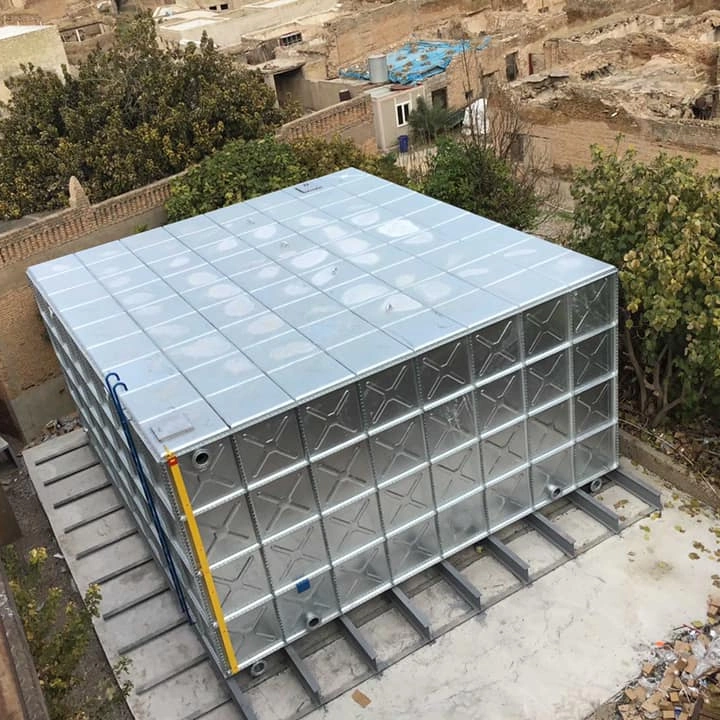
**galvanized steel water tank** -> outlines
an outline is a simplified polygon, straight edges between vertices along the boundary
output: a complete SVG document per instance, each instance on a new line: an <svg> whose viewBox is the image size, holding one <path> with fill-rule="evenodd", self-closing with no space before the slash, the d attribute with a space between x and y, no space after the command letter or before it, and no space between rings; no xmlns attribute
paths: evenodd
<svg viewBox="0 0 720 720"><path fill-rule="evenodd" d="M94 448L169 577L178 584L210 653L226 674L234 673L416 573L617 466L617 292L615 268L350 168L313 181L32 267L28 271L46 327ZM114 387L129 423L126 436L107 386Z"/></svg>
<svg viewBox="0 0 720 720"><path fill-rule="evenodd" d="M380 84L387 83L389 79L389 75L387 55L381 54L368 56L369 79L372 84Z"/></svg>

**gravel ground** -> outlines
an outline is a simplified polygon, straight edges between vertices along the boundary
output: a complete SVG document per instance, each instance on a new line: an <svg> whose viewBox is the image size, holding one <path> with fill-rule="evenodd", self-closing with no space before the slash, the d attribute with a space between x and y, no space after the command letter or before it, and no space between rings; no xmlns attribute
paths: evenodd
<svg viewBox="0 0 720 720"><path fill-rule="evenodd" d="M18 521L23 536L14 544L18 555L24 555L33 547L44 546L47 550L48 557L44 579L47 587L56 586L62 589L66 598L81 602L81 595L75 585L66 563L62 558L55 538L24 466L19 472L10 462L0 466L0 480ZM93 631L88 648L77 669L76 673L81 682L73 695L78 712L87 706L87 700L94 697L109 683L115 682L111 668L96 636ZM132 720L132 716L126 704L124 702L103 706L102 720ZM38 442L74 429L78 424L74 418L64 418L53 428L47 428L45 435ZM22 449L17 443L12 443L18 452Z"/></svg>

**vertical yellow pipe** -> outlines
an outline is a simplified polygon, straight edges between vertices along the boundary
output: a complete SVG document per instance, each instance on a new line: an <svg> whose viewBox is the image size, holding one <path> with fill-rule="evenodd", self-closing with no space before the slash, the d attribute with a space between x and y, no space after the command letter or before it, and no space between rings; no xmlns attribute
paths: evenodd
<svg viewBox="0 0 720 720"><path fill-rule="evenodd" d="M221 639L229 666L233 674L238 671L238 663L231 642L211 572L202 540L179 465L177 457L172 452L166 451L165 458L189 531L191 544L204 581L214 617L217 624Z"/></svg>

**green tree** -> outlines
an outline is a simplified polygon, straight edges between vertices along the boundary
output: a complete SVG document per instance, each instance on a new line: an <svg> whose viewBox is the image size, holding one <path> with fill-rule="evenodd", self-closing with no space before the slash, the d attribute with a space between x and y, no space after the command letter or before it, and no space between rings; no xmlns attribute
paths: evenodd
<svg viewBox="0 0 720 720"><path fill-rule="evenodd" d="M409 123L413 140L420 143L428 143L433 142L443 135L462 124L465 110L450 110L446 107L436 104L429 104L421 97L416 100L416 105L409 117Z"/></svg>
<svg viewBox="0 0 720 720"><path fill-rule="evenodd" d="M401 184L407 184L407 177L402 169L396 166L392 156L377 156L364 154L352 141L338 138L329 141L319 138L305 138L289 143L270 136L259 140L231 142L177 179L171 184L171 196L166 204L170 221L174 221L209 211L349 167L354 167Z"/></svg>
<svg viewBox="0 0 720 720"><path fill-rule="evenodd" d="M620 270L623 347L631 373L640 412L653 424L660 424L672 413L688 417L710 414L720 406L720 175L699 173L694 160L662 154L647 164L639 161L634 151L610 152L593 147L591 167L578 171L571 189L576 202L571 242L574 248L617 266Z"/></svg>
<svg viewBox="0 0 720 720"><path fill-rule="evenodd" d="M438 141L437 152L429 161L429 165L420 182L420 189L427 195L504 224L519 229L528 229L533 227L541 217L542 200L536 192L533 182L526 182L514 172L511 163L499 155L491 143L475 138L453 139L445 137Z"/></svg>
<svg viewBox="0 0 720 720"><path fill-rule="evenodd" d="M26 67L21 75L8 81L12 96L0 120L0 217L18 217L29 212L58 208L67 202L67 184L71 175L76 175L94 202L105 199L185 169L232 139L251 139L265 134L287 119L283 111L276 109L274 95L257 73L235 67L229 57L220 53L208 37L183 49L163 50L158 46L154 22L148 14L141 14L119 31L117 41L110 50L93 52L73 76L65 70L62 80L41 69Z"/></svg>

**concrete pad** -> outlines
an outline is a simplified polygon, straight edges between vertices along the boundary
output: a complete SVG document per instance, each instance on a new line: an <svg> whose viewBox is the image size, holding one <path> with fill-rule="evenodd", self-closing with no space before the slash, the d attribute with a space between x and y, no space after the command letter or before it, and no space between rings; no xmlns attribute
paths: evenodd
<svg viewBox="0 0 720 720"><path fill-rule="evenodd" d="M518 536L508 542L507 546L529 565L531 577L535 576L545 571L549 567L564 560L565 556L560 549L534 530L530 530L526 533Z"/></svg>
<svg viewBox="0 0 720 720"><path fill-rule="evenodd" d="M720 570L714 551L719 546L711 529L717 522L715 514L693 503L673 502L658 518L641 521L562 566L487 611L405 658L378 678L367 680L358 687L372 702L362 709L349 691L309 717L315 720L341 718L345 720L434 720L444 718L475 720L479 717L548 720L580 720L638 674L648 645L669 635L673 627L705 616L707 594L713 589L711 576Z"/></svg>
<svg viewBox="0 0 720 720"><path fill-rule="evenodd" d="M452 622L457 621L469 612L470 606L450 587L444 582L439 582L412 596L412 602L425 616L429 621L432 628L442 628Z"/></svg>
<svg viewBox="0 0 720 720"><path fill-rule="evenodd" d="M138 533L128 535L127 514L119 508L120 498L112 486L94 491L108 482L101 465L88 466L91 461L83 445L84 433L78 431L28 450L24 454L28 471L77 585L82 589L92 582L102 582L101 617L94 621L96 632L110 663L114 664L122 653L131 660L127 678L135 685L126 702L137 720L196 720L226 703L225 718L241 720L240 710L228 701L228 689L219 678L193 628L187 625L172 594L167 588L167 581L150 557L149 548ZM67 499L67 504L55 505L58 499Z"/></svg>
<svg viewBox="0 0 720 720"><path fill-rule="evenodd" d="M418 644L418 635L412 627L403 617L397 609L393 607L387 612L374 618L362 625L361 630L363 634L375 649L380 659L384 661L389 661L404 654L411 648Z"/></svg>
<svg viewBox="0 0 720 720"><path fill-rule="evenodd" d="M295 676L291 671L285 670L247 691L246 695L258 717L268 720L284 720L312 707L312 703Z"/></svg>
<svg viewBox="0 0 720 720"><path fill-rule="evenodd" d="M43 484L57 482L58 477L90 466L94 466L98 464L97 458L90 445L83 445L71 450L63 455L44 462L37 469L37 477Z"/></svg>
<svg viewBox="0 0 720 720"><path fill-rule="evenodd" d="M513 591L523 586L515 576L485 550L483 555L468 567L462 570L462 574L480 591L484 605L491 603Z"/></svg>
<svg viewBox="0 0 720 720"><path fill-rule="evenodd" d="M323 691L329 695L337 692L368 673L368 668L344 638L340 638L306 658L306 663L311 672L317 677L322 677L328 679L323 685Z"/></svg>
<svg viewBox="0 0 720 720"><path fill-rule="evenodd" d="M601 538L611 534L603 525L591 517L575 506L570 506L564 511L557 515L552 517L552 521L562 530L568 535L575 540L577 550L580 551L588 545L595 543Z"/></svg>

